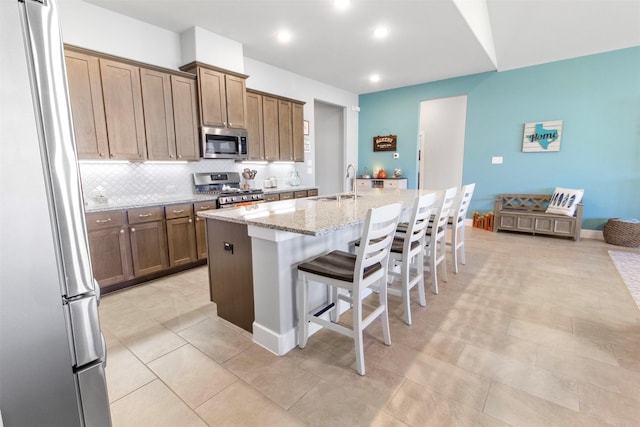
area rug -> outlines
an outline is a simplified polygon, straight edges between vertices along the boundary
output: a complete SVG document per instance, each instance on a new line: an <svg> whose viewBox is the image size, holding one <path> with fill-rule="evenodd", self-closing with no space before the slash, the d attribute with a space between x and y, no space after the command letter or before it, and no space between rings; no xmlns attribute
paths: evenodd
<svg viewBox="0 0 640 427"><path fill-rule="evenodd" d="M634 300L640 309L640 254L636 253L619 251L609 251L609 254L613 261L619 273L630 292Z"/></svg>

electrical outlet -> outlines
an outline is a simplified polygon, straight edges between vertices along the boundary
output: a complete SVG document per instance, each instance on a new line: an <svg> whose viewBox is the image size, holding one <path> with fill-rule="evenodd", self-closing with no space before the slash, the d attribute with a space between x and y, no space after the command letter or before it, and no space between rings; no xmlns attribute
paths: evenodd
<svg viewBox="0 0 640 427"><path fill-rule="evenodd" d="M399 159L399 153L395 152L394 154L393 152L393 158L395 159Z"/></svg>
<svg viewBox="0 0 640 427"><path fill-rule="evenodd" d="M492 157L492 164L502 164L503 162L503 157L501 156L497 156L499 157Z"/></svg>

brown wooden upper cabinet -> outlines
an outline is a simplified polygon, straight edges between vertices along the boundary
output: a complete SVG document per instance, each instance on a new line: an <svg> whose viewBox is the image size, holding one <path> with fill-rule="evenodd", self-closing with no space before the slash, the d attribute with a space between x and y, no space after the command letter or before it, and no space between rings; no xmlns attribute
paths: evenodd
<svg viewBox="0 0 640 427"><path fill-rule="evenodd" d="M73 119L73 124L78 157L82 159L109 159L109 150L100 72L100 67L98 58L85 54L67 50L65 54L70 100Z"/></svg>
<svg viewBox="0 0 640 427"><path fill-rule="evenodd" d="M247 117L249 137L249 158L253 160L284 161L304 161L303 110L304 103L253 90L247 90Z"/></svg>
<svg viewBox="0 0 640 427"><path fill-rule="evenodd" d="M197 127L197 102L195 84L195 80L170 74L156 70L141 68L140 73L147 145L147 158L151 160L199 160L199 151Z"/></svg>
<svg viewBox="0 0 640 427"><path fill-rule="evenodd" d="M110 158L115 159L136 160L141 161L145 159L146 152L145 147L146 143L139 67L125 63L99 58L109 148Z"/></svg>
<svg viewBox="0 0 640 427"><path fill-rule="evenodd" d="M244 129L247 127L246 114L247 109L246 102L246 75L231 72L197 62L193 62L180 67L181 70L196 74L198 79L198 90L200 110L200 122L202 126L224 127Z"/></svg>

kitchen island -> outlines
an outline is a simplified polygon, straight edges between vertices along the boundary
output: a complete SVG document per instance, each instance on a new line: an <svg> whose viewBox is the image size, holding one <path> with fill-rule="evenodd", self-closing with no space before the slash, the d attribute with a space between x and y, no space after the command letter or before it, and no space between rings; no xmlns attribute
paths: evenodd
<svg viewBox="0 0 640 427"><path fill-rule="evenodd" d="M296 346L296 298L297 264L306 259L335 249L348 250L350 243L360 237L368 209L398 202L402 203L407 215L417 195L434 192L430 190L385 190L373 189L358 193L355 199L352 193L273 202L222 210L203 211L197 214L207 219L208 225L220 225L220 221L244 225L251 240L251 251L254 309L255 319L252 326L254 341L278 355L283 355ZM326 299L326 289L320 286L310 292L310 301L320 306ZM210 235L207 243L218 245L225 244L215 240L216 236ZM210 258L209 263L225 262Z"/></svg>

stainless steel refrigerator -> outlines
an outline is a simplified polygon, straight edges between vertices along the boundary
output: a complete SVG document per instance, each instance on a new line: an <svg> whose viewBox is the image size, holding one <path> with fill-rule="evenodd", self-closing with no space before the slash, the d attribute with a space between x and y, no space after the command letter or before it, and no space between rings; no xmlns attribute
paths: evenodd
<svg viewBox="0 0 640 427"><path fill-rule="evenodd" d="M93 278L88 247L81 188L69 105L63 49L55 4L50 0L0 0L0 7L0 121L0 426L107 426L111 425L104 367L106 351L98 319L99 289Z"/></svg>

